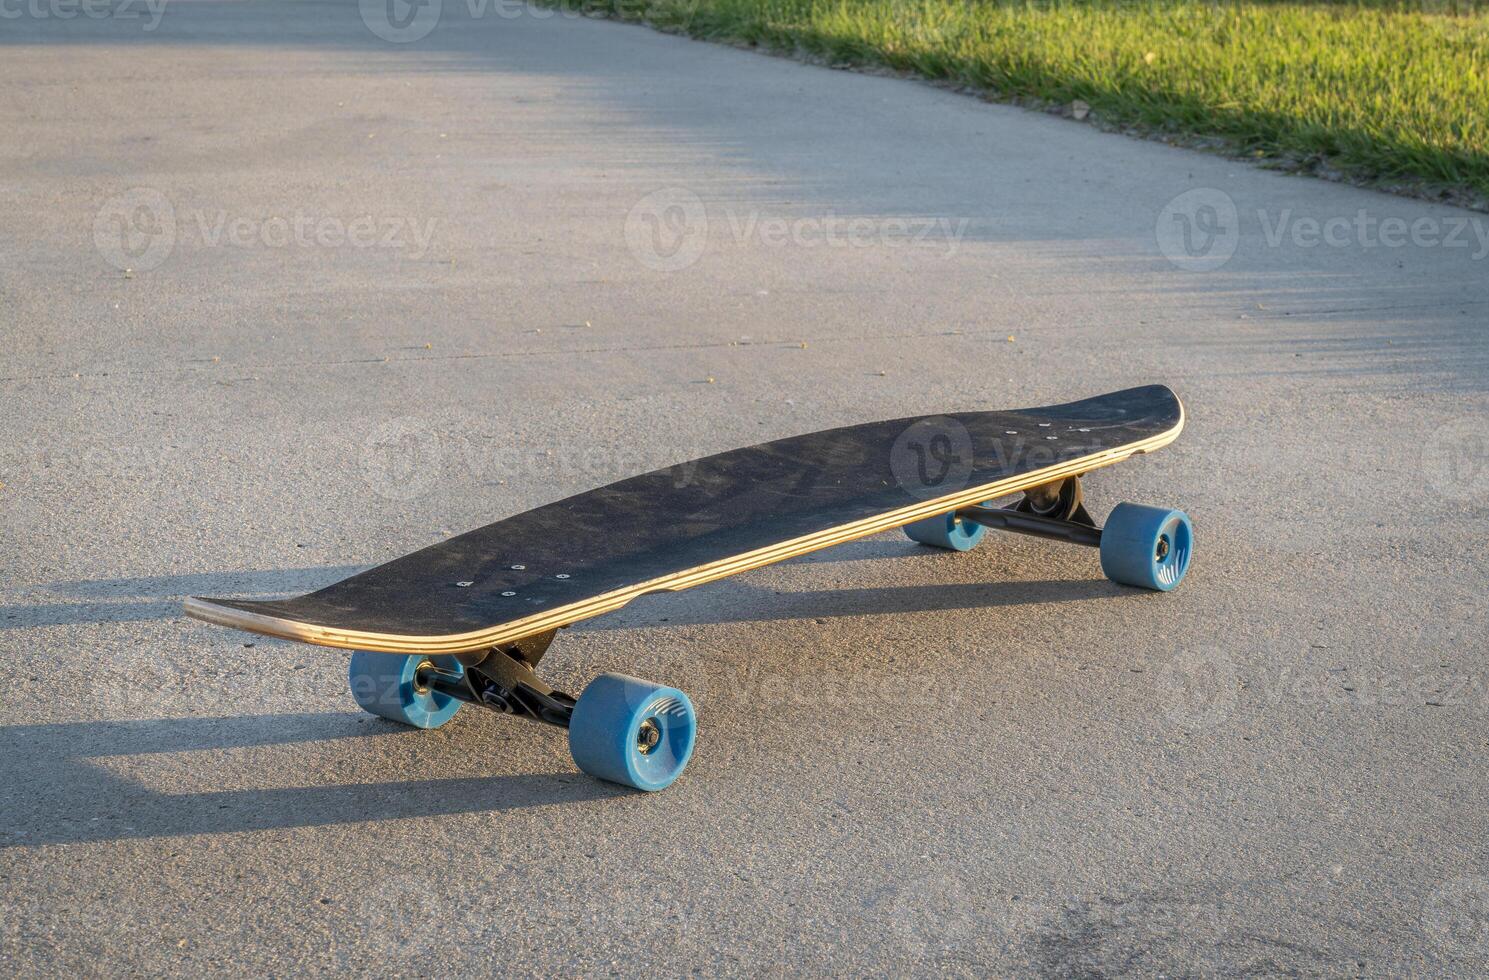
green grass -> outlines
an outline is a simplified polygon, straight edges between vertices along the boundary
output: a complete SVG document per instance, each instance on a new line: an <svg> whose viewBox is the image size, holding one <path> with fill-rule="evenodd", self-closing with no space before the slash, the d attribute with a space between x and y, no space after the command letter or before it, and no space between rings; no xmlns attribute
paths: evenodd
<svg viewBox="0 0 1489 980"><path fill-rule="evenodd" d="M1489 3L1479 0L1318 2L1169 0L570 0L552 0L709 39L747 43L845 66L881 66L975 88L1003 100L1067 106L1084 101L1100 123L1180 140L1207 143L1226 151L1365 180L1406 184L1418 190L1444 189L1468 200L1489 201Z"/></svg>

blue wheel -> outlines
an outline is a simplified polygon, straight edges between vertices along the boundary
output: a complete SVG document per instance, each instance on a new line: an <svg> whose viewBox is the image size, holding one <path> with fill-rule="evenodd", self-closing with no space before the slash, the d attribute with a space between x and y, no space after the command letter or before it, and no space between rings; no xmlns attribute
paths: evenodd
<svg viewBox="0 0 1489 980"><path fill-rule="evenodd" d="M903 526L904 533L912 540L925 545L963 552L971 550L981 541L987 530L984 526L958 518L954 512L949 512Z"/></svg>
<svg viewBox="0 0 1489 980"><path fill-rule="evenodd" d="M444 670L463 674L463 667L452 657L442 656L402 655L357 651L350 660L349 685L353 697L364 710L396 722L430 730L446 723L456 714L461 702L457 699L420 685L417 676L420 666L433 665Z"/></svg>
<svg viewBox="0 0 1489 980"><path fill-rule="evenodd" d="M658 791L668 786L679 776L689 760L695 744L696 718L692 703L682 691L614 673L600 675L584 689L573 710L569 730L569 747L576 766L592 776L646 791Z"/></svg>
<svg viewBox="0 0 1489 980"><path fill-rule="evenodd" d="M1102 532L1100 547L1101 566L1107 577L1116 583L1168 592L1175 588L1187 572L1193 552L1193 532L1189 518L1181 511L1121 502L1113 509Z"/></svg>

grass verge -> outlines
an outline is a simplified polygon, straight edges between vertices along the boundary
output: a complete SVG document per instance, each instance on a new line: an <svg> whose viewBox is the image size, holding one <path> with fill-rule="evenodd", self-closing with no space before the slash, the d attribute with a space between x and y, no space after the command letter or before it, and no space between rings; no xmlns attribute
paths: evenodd
<svg viewBox="0 0 1489 980"><path fill-rule="evenodd" d="M747 44L839 66L889 68L976 90L994 99L1052 107L1123 130L1201 145L1287 167L1485 207L1489 199L1489 4L1481 0L1323 2L1319 0L875 0L550 0L554 3L707 39Z"/></svg>

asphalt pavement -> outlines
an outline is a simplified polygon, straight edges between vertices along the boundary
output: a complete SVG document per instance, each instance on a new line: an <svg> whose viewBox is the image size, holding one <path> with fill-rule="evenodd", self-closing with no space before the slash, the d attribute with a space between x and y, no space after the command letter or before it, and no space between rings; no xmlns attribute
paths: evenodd
<svg viewBox="0 0 1489 980"><path fill-rule="evenodd" d="M17 3L0 30L0 663L0 964L11 974L515 974L1482 975L1489 967L1486 602L1489 561L1489 215L1264 170L900 79L847 73L597 20L473 0L390 10L376 3ZM1122 499L1186 509L1196 524L1196 562L1181 590L1160 596L1107 584L1091 551L1013 535L952 555L885 534L679 594L653 597L564 633L543 667L570 690L612 669L679 686L698 704L700 745L684 777L659 795L623 791L576 772L560 732L469 709L437 732L402 730L358 711L346 691L346 653L240 634L181 618L185 595L292 595L522 509L656 466L777 437L882 418L1047 404L1156 381L1180 392L1189 421L1173 446L1090 476L1086 496L1098 517Z"/></svg>

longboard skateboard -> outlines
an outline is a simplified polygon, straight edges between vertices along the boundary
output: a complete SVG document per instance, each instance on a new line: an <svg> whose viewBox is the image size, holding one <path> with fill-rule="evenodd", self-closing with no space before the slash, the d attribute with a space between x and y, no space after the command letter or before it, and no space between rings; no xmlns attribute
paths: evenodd
<svg viewBox="0 0 1489 980"><path fill-rule="evenodd" d="M617 609L643 595L684 589L897 527L920 544L960 551L974 547L991 527L1097 547L1104 574L1121 584L1168 592L1183 578L1193 553L1193 528L1181 511L1121 503L1098 528L1081 502L1081 475L1173 442L1185 423L1182 404L1169 388L1149 385L1051 407L901 419L827 430L738 449L612 483L458 535L306 595L270 601L191 597L184 604L188 615L211 623L306 643L355 650L350 667L351 694L365 710L422 729L443 725L467 701L568 729L571 753L580 770L646 791L664 788L679 776L692 753L697 728L693 706L683 691L618 674L602 674L575 698L544 683L534 671L558 629ZM1023 497L1011 507L991 503L1017 494Z"/></svg>

